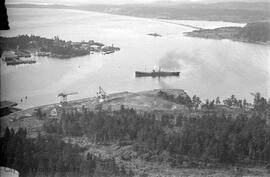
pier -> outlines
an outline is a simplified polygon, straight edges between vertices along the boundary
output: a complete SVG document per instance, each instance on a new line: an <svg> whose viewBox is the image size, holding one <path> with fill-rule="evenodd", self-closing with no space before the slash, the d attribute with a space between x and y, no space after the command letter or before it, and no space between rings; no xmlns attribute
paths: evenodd
<svg viewBox="0 0 270 177"><path fill-rule="evenodd" d="M17 111L21 109L15 108L13 107L17 106L17 103L16 102L6 101L1 101L0 104L0 117L4 116L6 115Z"/></svg>
<svg viewBox="0 0 270 177"><path fill-rule="evenodd" d="M22 60L18 58L20 57L15 56L13 57L6 57L3 59L6 63L8 65L12 65L27 64L32 64L37 62L34 60Z"/></svg>
<svg viewBox="0 0 270 177"><path fill-rule="evenodd" d="M178 25L191 28L198 30L204 29L203 28L192 25L191 25L180 23L168 21L160 20L160 22L162 22L172 24Z"/></svg>

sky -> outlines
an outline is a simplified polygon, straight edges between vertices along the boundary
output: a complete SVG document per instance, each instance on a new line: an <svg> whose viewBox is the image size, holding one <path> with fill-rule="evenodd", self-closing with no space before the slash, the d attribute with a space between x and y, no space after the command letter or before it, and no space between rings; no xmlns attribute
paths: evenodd
<svg viewBox="0 0 270 177"><path fill-rule="evenodd" d="M6 3L31 3L50 4L57 4L70 5L89 4L125 4L144 3L162 2L166 2L170 1L172 2L187 3L206 2L219 2L238 1L246 1L250 2L261 1L270 1L270 0L6 0Z"/></svg>
<svg viewBox="0 0 270 177"><path fill-rule="evenodd" d="M202 0L6 0L6 3L40 3L44 4L48 3L49 4L53 3L58 4L92 4L90 3L99 4L99 3L106 4L124 4L141 3L147 3L172 1L173 2L193 2L204 1Z"/></svg>

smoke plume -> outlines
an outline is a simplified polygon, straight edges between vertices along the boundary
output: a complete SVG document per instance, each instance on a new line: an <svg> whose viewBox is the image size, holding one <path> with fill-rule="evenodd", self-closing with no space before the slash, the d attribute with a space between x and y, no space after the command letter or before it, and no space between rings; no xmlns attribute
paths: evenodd
<svg viewBox="0 0 270 177"><path fill-rule="evenodd" d="M193 51L192 53L175 51L169 51L164 57L160 58L159 63L159 67L160 67L165 70L178 70L182 72L192 72L197 75L197 77L204 79L207 78L208 83L209 82L219 82L225 78L220 74L218 75L214 73L219 73L221 69L225 68L219 63L218 63L211 61L209 63L209 59L204 57L201 53L197 51ZM224 65L224 61L222 60L222 61ZM225 72L224 69L223 72Z"/></svg>
<svg viewBox="0 0 270 177"><path fill-rule="evenodd" d="M160 68L165 69L173 70L176 69L180 69L180 67L181 67L179 63L180 58L174 51L170 51L172 52L169 52L159 60L159 64L158 64Z"/></svg>
<svg viewBox="0 0 270 177"><path fill-rule="evenodd" d="M165 56L161 57L159 61L159 67L170 70L182 69L184 66L185 65L190 65L194 67L198 66L203 67L207 64L205 62L197 52L193 52L192 54L184 52L181 52L171 51L167 53L166 52Z"/></svg>

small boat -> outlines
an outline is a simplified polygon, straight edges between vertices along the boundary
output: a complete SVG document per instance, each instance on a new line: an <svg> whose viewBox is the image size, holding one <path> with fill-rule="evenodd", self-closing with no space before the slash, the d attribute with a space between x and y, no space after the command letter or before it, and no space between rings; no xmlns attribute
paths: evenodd
<svg viewBox="0 0 270 177"><path fill-rule="evenodd" d="M177 78L180 74L180 72L176 72L162 71L157 71L153 70L152 72L144 72L136 71L135 73L135 77L162 77L173 76L177 76Z"/></svg>
<svg viewBox="0 0 270 177"><path fill-rule="evenodd" d="M111 50L109 51L103 52L103 55L114 53L116 51Z"/></svg>

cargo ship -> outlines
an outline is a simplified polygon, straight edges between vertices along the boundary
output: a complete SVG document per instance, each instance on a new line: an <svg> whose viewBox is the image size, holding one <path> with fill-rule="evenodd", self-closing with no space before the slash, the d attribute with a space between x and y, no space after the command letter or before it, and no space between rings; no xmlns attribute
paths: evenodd
<svg viewBox="0 0 270 177"><path fill-rule="evenodd" d="M160 77L175 76L180 76L180 72L176 72L162 71L161 70L157 71L153 70L152 72L144 72L136 71L135 73L135 77Z"/></svg>

